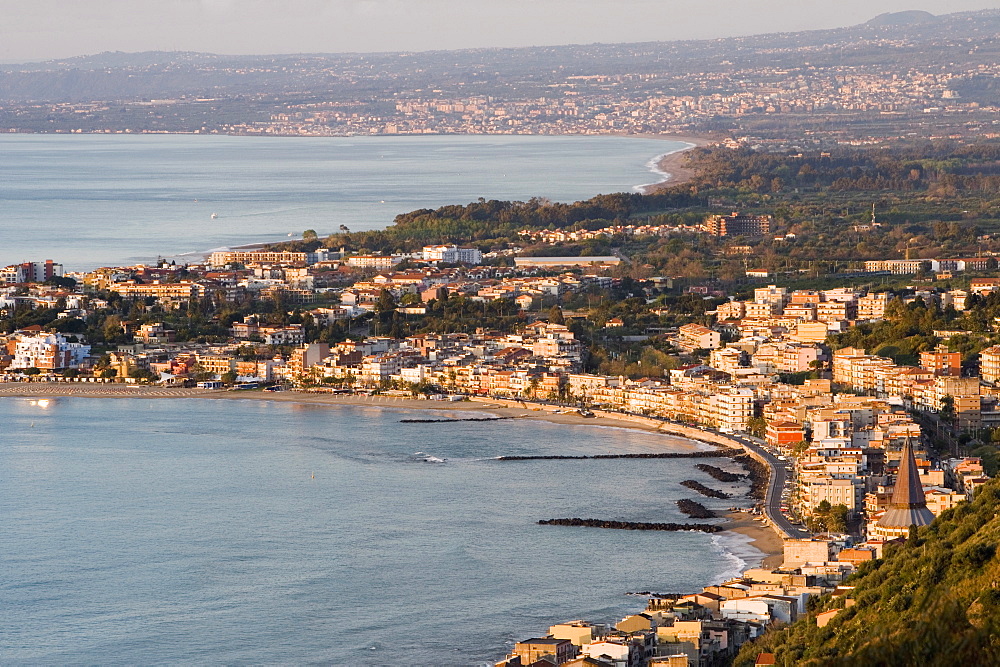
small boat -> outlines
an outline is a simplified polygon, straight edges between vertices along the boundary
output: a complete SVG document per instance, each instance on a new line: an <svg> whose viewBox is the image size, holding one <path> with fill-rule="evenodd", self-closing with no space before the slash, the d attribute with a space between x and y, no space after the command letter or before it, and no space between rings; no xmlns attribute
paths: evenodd
<svg viewBox="0 0 1000 667"><path fill-rule="evenodd" d="M213 219L213 220L218 218L218 214L213 212L210 217Z"/></svg>

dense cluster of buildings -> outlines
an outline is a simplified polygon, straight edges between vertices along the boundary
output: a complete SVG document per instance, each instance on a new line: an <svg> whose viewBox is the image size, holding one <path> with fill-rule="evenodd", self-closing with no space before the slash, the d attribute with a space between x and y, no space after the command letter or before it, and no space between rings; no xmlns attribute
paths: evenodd
<svg viewBox="0 0 1000 667"><path fill-rule="evenodd" d="M982 378L963 376L960 354L942 348L922 353L919 366L903 366L856 348L828 349L827 337L854 324L883 318L892 295L851 289L793 290L770 285L756 289L751 300L726 302L715 308L712 327L696 323L639 334L637 339L666 335L678 349L700 361L671 369L662 377L631 378L583 373L585 351L568 326L535 319L512 335L482 329L460 334L431 334L401 338L375 336L332 345L307 339L305 325L249 316L230 325L228 343L177 342L176 333L161 323L120 321L120 334L127 342L102 360L101 374L111 368L119 378L156 377L167 383L220 376L314 387L330 386L369 390L433 385L460 394L582 402L586 405L670 419L732 433L756 431L773 449L796 459L796 487L787 501L787 512L810 518L822 505L844 506L851 517L876 516L884 510L904 443L920 443L921 431L913 411L952 415L957 428L973 431L1000 426L1000 390L990 386L1000 380L1000 347L987 348L981 355ZM253 298L278 298L320 326L357 319L386 306L411 319L426 315L431 302L456 293L474 301L511 300L517 310L536 311L590 285L609 287L614 281L597 267L560 273L531 269L476 266L478 255L453 246L427 246L419 255L422 267L377 272L353 267L338 252L276 253L257 251L215 253L204 266L107 268L81 275L79 291L31 282L0 288L0 310L63 308L62 318L84 320L107 304L106 295L113 292L133 302L168 310L210 299L215 303ZM0 371L79 369L86 375L96 365L86 341L76 334L45 331L36 326L6 335ZM919 459L933 507L944 508L960 499L949 491L943 468ZM964 308L967 291L924 292L902 297ZM271 345L273 357L247 356L247 345ZM828 373L828 377L791 385L789 377ZM610 332L624 323L614 318L604 324ZM963 483L958 495L976 488Z"/></svg>
<svg viewBox="0 0 1000 667"><path fill-rule="evenodd" d="M928 525L945 507L931 504L925 484L929 471L918 461L908 440L900 453L893 486L883 511L869 520L867 540L860 541L844 533L818 533L806 538L785 538L779 566L751 568L735 578L705 587L697 593L652 596L642 613L631 615L612 625L576 620L550 626L546 635L517 642L512 651L497 667L544 665L575 667L645 667L649 666L706 667L730 662L742 645L771 629L794 622L806 614L810 597L829 594L844 599L843 606L814 616L817 627L825 627L837 614L857 603L846 580L862 564L881 558L887 545L905 539L912 527ZM982 464L977 458L948 461L948 480L957 486L983 479ZM757 665L775 665L774 656L758 654ZM966 496L951 492L948 508Z"/></svg>
<svg viewBox="0 0 1000 667"><path fill-rule="evenodd" d="M569 229L546 229L540 230L524 229L519 232L520 237L532 243L549 243L553 244L593 239L609 239L617 235L638 237L645 236L667 236L678 233L696 233L704 231L704 227L700 225L614 225L593 230L581 229L577 230Z"/></svg>
<svg viewBox="0 0 1000 667"><path fill-rule="evenodd" d="M811 540L786 540L784 562L779 568L756 568L748 570L739 577L706 587L699 592L652 597L643 612L625 617L613 625L576 620L550 626L546 635L517 642L511 654L496 664L500 667L536 665L557 665L565 667L705 667L727 663L744 643L761 635L770 627L791 623L806 613L806 605L810 596L828 593L844 595L851 589L841 584L861 563L881 555L880 551L850 548L844 535L819 535Z"/></svg>
<svg viewBox="0 0 1000 667"><path fill-rule="evenodd" d="M790 290L769 284L755 290L751 299L721 303L704 324L691 323L638 336L666 336L694 362L668 370L663 377L631 378L582 372L586 351L569 326L534 317L513 334L479 329L463 333L363 337L334 345L309 339L304 325L252 315L232 323L226 343L177 341L177 332L161 322L116 320L112 326L127 341L97 360L77 326L57 332L35 324L3 336L0 371L8 380L34 374L36 380L79 381L102 377L157 380L169 384L201 378L284 383L313 390L434 390L453 394L555 400L690 423L728 433L757 433L763 446L793 462L793 477L781 500L782 512L828 530L831 510L863 540L840 534L786 541L784 564L776 569L757 569L700 593L653 599L646 611L610 627L577 621L552 627L548 636L520 642L504 665L537 664L540 659L565 665L711 665L772 625L795 621L811 595L834 591L858 563L878 557L885 544L972 495L987 481L982 461L974 458L933 460L924 452L920 411L970 432L1000 426L1000 345L982 350L977 378L958 354L943 346L921 353L918 366L902 366L861 349L827 347L828 335L884 316L893 298L964 308L968 291L924 291L898 297L856 289ZM155 305L165 310L201 303L279 297L318 324L361 317L382 307L420 318L434 301L459 293L473 301L512 300L518 310L534 310L590 285L609 287L615 282L598 267L562 272L477 266L480 255L455 246L429 246L411 259L411 268L375 270L353 266L340 252L274 253L254 250L214 254L204 266L114 267L81 274L75 290L36 279L63 273L52 261L7 268L0 289L0 313L59 308L61 322L86 321L117 293L140 311ZM617 317L604 323L609 332L625 324ZM933 332L943 340L960 332Z"/></svg>
<svg viewBox="0 0 1000 667"><path fill-rule="evenodd" d="M773 224L773 215L753 215L734 212L726 215L710 215L700 225L615 225L593 230L581 229L530 230L526 229L518 232L522 238L535 243L559 243L595 239L608 239L615 236L666 236L679 233L705 233L719 237L735 237L740 236L753 238L769 235Z"/></svg>
<svg viewBox="0 0 1000 667"><path fill-rule="evenodd" d="M985 111L979 104L967 102L951 87L970 74L984 76L992 68L980 66L971 72L906 70L851 66L804 66L800 68L757 67L713 72L599 75L574 75L550 86L554 92L543 97L517 99L486 96L456 97L395 97L392 111L368 109L362 104L346 104L341 102L292 104L266 121L228 125L222 129L233 133L318 136L432 134L585 134L661 132L678 131L705 120L772 114L870 112L889 115L911 113L944 115ZM673 88L692 92L667 95L647 90L644 82L659 81L659 88Z"/></svg>

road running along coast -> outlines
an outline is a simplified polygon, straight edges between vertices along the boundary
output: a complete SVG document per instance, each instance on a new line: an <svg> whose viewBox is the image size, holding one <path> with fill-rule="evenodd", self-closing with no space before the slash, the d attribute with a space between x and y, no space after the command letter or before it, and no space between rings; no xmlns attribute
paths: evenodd
<svg viewBox="0 0 1000 667"><path fill-rule="evenodd" d="M768 481L762 506L765 517L771 527L784 539L806 539L812 535L809 531L792 523L782 514L780 506L782 489L790 477L786 462L779 459L763 447L763 441L748 435L728 434L638 415L598 410L592 412L599 417L638 424L665 434L678 436L724 448L736 447L743 450L751 457L767 466L769 472ZM517 400L472 397L471 401L521 407L529 405L534 409L553 412L567 407L522 402Z"/></svg>

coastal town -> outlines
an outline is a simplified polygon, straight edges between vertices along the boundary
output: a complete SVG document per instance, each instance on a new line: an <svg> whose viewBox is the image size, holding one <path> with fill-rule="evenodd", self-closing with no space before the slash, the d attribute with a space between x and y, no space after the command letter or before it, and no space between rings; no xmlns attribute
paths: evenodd
<svg viewBox="0 0 1000 667"><path fill-rule="evenodd" d="M528 98L492 95L424 96L415 91L410 98L396 93L384 100L313 101L286 104L263 119L188 130L195 133L264 136L381 136L441 134L512 135L696 134L709 132L730 122L754 128L728 140L734 145L779 146L789 143L752 123L779 114L790 116L866 117L863 135L847 125L805 132L798 145L848 145L875 144L907 138L916 124L934 123L940 136L1000 136L994 118L998 107L964 97L956 88L971 79L996 77L998 66L971 65L942 73L937 67L818 67L807 64L799 67L778 66L712 71L571 75L550 84L546 95ZM13 122L24 123L39 113L70 124L58 132L154 133L180 130L166 125L181 108L193 114L222 105L226 100L181 97L128 103L137 119L129 128L107 117L115 104L106 101L11 105L7 112ZM296 63L297 68L310 69L311 63ZM663 94L662 89L691 92ZM0 130L20 131L18 124Z"/></svg>
<svg viewBox="0 0 1000 667"><path fill-rule="evenodd" d="M645 610L614 623L575 620L554 625L544 635L518 642L502 665L707 666L729 658L748 640L806 614L812 597L830 593L852 602L845 578L942 512L973 496L995 470L996 461L959 453L1000 431L1000 344L982 348L972 360L947 343L973 334L963 331L933 331L939 343L908 365L832 340L856 327L896 319L912 308L947 308L959 312L1000 290L996 277L972 277L964 290L915 286L895 292L856 288L790 289L763 282L742 300L688 285L686 294L714 305L700 321L674 326L655 296L672 288L670 278L646 280L637 288L656 323L642 326L619 316L595 322L587 307L562 308L621 286L618 256L522 257L488 265L491 255L469 246L431 245L411 254L365 255L320 248L312 252L254 249L214 252L200 264L108 267L70 274L52 260L15 264L0 270L0 315L5 328L0 366L4 394L118 386L225 392L293 391L336 396L355 394L450 402L470 400L573 415L582 422L595 415L628 420L750 455L760 466L749 518L777 534L767 561L734 579L695 590L652 595ZM587 320L607 339L657 343L677 354L659 376L633 377L586 372L587 348L575 333ZM877 275L990 273L991 256L930 261L884 260L866 268ZM742 238L770 233L770 216L710 215L691 233ZM402 326L445 315L448 308L481 315L482 326L459 331L394 335ZM100 313L102 343L96 347L84 332ZM686 230L636 226L627 233L657 236ZM487 326L493 313L513 319L508 332ZM687 507L692 517L717 516L695 502ZM730 481L747 475L714 468L715 478ZM699 482L694 490L711 497L728 496ZM555 232L524 232L550 242Z"/></svg>
<svg viewBox="0 0 1000 667"><path fill-rule="evenodd" d="M11 153L0 178L6 231L0 246L0 400L9 434L0 450L8 568L0 656L9 664L196 663L463 664L500 667L793 667L1000 664L1000 8L957 5L941 15L881 6L779 9L609 5L631 43L606 43L612 22L580 32L592 8L505 11L473 3L361 3L356 7L217 3L115 13L22 7L11 13L7 62L0 64L0 137Z"/></svg>
<svg viewBox="0 0 1000 667"><path fill-rule="evenodd" d="M876 21L840 30L794 33L767 40L748 38L638 44L593 44L544 49L504 49L422 53L317 55L218 58L210 54L150 53L131 61L103 53L93 58L14 66L0 72L12 82L11 101L0 106L0 131L76 133L181 133L275 136L364 136L446 134L493 134L568 135L670 133L693 136L720 133L738 145L767 146L877 145L920 138L995 137L997 101L989 82L996 78L995 40L987 28L997 21L996 10L935 17L926 13L907 21ZM30 82L37 79L68 88L65 100L38 99ZM190 91L177 92L177 80L189 81Z"/></svg>

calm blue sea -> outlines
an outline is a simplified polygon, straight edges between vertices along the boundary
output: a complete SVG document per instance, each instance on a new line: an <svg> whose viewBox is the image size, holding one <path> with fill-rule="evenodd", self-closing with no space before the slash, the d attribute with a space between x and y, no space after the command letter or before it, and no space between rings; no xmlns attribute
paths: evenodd
<svg viewBox="0 0 1000 667"><path fill-rule="evenodd" d="M331 138L272 138L180 135L0 135L0 264L51 258L74 270L141 262L248 243L287 240L310 228L325 236L345 225L354 230L384 228L397 214L427 207L468 203L477 199L525 200L537 196L559 201L575 201L603 193L627 191L663 178L653 170L657 156L685 147L684 143L621 137L548 136L451 136Z"/></svg>
<svg viewBox="0 0 1000 667"><path fill-rule="evenodd" d="M474 665L501 658L516 641L543 632L552 623L578 618L612 622L644 605L628 591L690 591L734 573L757 552L738 537L537 526L540 518L589 517L639 521L681 521L674 500L692 495L678 483L691 478L733 491L693 468L694 460L640 460L497 462L495 455L660 451L689 444L660 435L614 428L564 426L532 421L402 424L399 419L428 415L420 411L251 401L58 398L50 400L0 399L0 510L4 519L0 537L0 661L4 664L245 664ZM722 509L736 501L706 499L705 505Z"/></svg>

